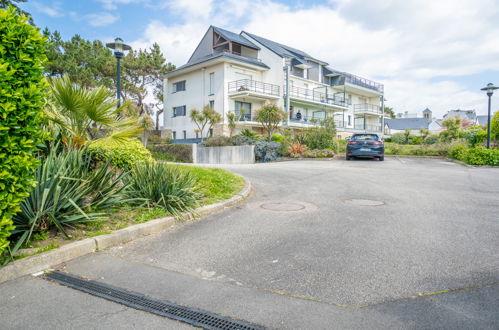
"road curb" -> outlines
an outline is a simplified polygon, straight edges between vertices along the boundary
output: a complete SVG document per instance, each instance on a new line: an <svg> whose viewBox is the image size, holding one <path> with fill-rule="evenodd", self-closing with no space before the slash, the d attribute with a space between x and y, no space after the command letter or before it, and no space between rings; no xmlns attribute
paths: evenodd
<svg viewBox="0 0 499 330"><path fill-rule="evenodd" d="M103 235L85 239L64 245L56 249L21 259L10 263L0 269L0 284L18 277L42 271L48 269L53 266L90 253L127 243L138 238L154 234L169 228L174 225L176 221L176 217L167 217L153 220L118 230L110 234ZM200 216L206 216L238 204L246 199L251 194L251 183L244 176L245 185L241 191L231 198L220 202L204 206L196 209L195 213Z"/></svg>

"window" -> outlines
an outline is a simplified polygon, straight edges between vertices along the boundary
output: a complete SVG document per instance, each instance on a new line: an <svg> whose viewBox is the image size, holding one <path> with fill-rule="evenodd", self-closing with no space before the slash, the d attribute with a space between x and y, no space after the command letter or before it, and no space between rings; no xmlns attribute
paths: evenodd
<svg viewBox="0 0 499 330"><path fill-rule="evenodd" d="M210 108L213 109L214 109L215 105L215 104L214 100L210 100L209 103Z"/></svg>
<svg viewBox="0 0 499 330"><path fill-rule="evenodd" d="M186 89L186 81L184 80L182 81L178 81L180 82L173 83L173 88L172 93L175 93L181 91L185 91Z"/></svg>
<svg viewBox="0 0 499 330"><path fill-rule="evenodd" d="M196 139L200 138L199 137L199 131L196 130L195 133Z"/></svg>
<svg viewBox="0 0 499 330"><path fill-rule="evenodd" d="M183 106L173 107L173 117L184 116L186 116L186 107L185 105Z"/></svg>
<svg viewBox="0 0 499 330"><path fill-rule="evenodd" d="M351 126L351 115L348 115L348 125Z"/></svg>
<svg viewBox="0 0 499 330"><path fill-rule="evenodd" d="M213 128L210 128L209 133L209 137L213 137Z"/></svg>
<svg viewBox="0 0 499 330"><path fill-rule="evenodd" d="M239 118L239 120L244 120L248 121L251 120L251 103L236 101L235 104L235 112L236 114Z"/></svg>
<svg viewBox="0 0 499 330"><path fill-rule="evenodd" d="M174 131L172 132L173 140L177 139L176 138L176 131Z"/></svg>
<svg viewBox="0 0 499 330"><path fill-rule="evenodd" d="M214 74L213 72L209 74L209 95L213 95L214 94L214 90L215 86L214 87L215 82L214 78L215 72Z"/></svg>
<svg viewBox="0 0 499 330"><path fill-rule="evenodd" d="M187 139L186 132L186 130L184 130L183 133L183 138L184 140Z"/></svg>

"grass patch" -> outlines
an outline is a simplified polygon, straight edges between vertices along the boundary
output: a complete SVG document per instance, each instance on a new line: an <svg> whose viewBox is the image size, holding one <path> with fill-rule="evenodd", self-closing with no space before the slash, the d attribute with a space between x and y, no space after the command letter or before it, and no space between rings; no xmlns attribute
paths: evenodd
<svg viewBox="0 0 499 330"><path fill-rule="evenodd" d="M179 166L183 170L188 172L196 178L199 183L200 191L204 196L201 201L201 205L206 205L215 203L230 198L239 192L244 186L245 182L243 178L230 172L216 168L209 168L193 166ZM177 166L179 165L169 165L172 166Z"/></svg>

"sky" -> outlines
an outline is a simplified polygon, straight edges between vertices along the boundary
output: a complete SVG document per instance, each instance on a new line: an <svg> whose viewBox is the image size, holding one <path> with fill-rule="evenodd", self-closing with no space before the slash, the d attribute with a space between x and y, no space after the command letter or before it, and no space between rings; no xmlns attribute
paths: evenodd
<svg viewBox="0 0 499 330"><path fill-rule="evenodd" d="M385 87L386 106L394 107L395 112L421 113L427 107L431 109L435 117L440 118L450 109L476 109L478 114L487 114L487 96L480 89L490 82L499 85L499 7L496 0L253 0L81 0L77 1L45 0L29 0L20 7L31 13L37 26L59 31L64 40L78 34L87 39L108 42L119 36L135 49L148 47L155 42L159 44L167 61L179 66L186 62L211 24L238 33L243 30L304 51L328 63L333 68L383 83ZM499 91L492 101L494 110L499 108Z"/></svg>

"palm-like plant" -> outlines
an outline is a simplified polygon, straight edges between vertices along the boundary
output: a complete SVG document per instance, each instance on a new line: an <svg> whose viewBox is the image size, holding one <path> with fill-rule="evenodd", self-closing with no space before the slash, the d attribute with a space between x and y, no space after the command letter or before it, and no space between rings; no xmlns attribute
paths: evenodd
<svg viewBox="0 0 499 330"><path fill-rule="evenodd" d="M237 125L237 115L233 112L229 112L227 115L228 124L229 132L229 137L233 137L232 136Z"/></svg>
<svg viewBox="0 0 499 330"><path fill-rule="evenodd" d="M142 132L142 128L137 124L137 118L131 117L124 117L118 118L118 113L130 105L127 102L121 107L117 109L112 93L102 86L94 89L87 89L71 82L68 76L64 76L60 78L53 78L49 79L51 94L46 107L46 114L49 120L48 126L51 130L56 132L61 135L64 142L71 145L80 147L84 145L87 141L102 138L118 139L137 136Z"/></svg>

